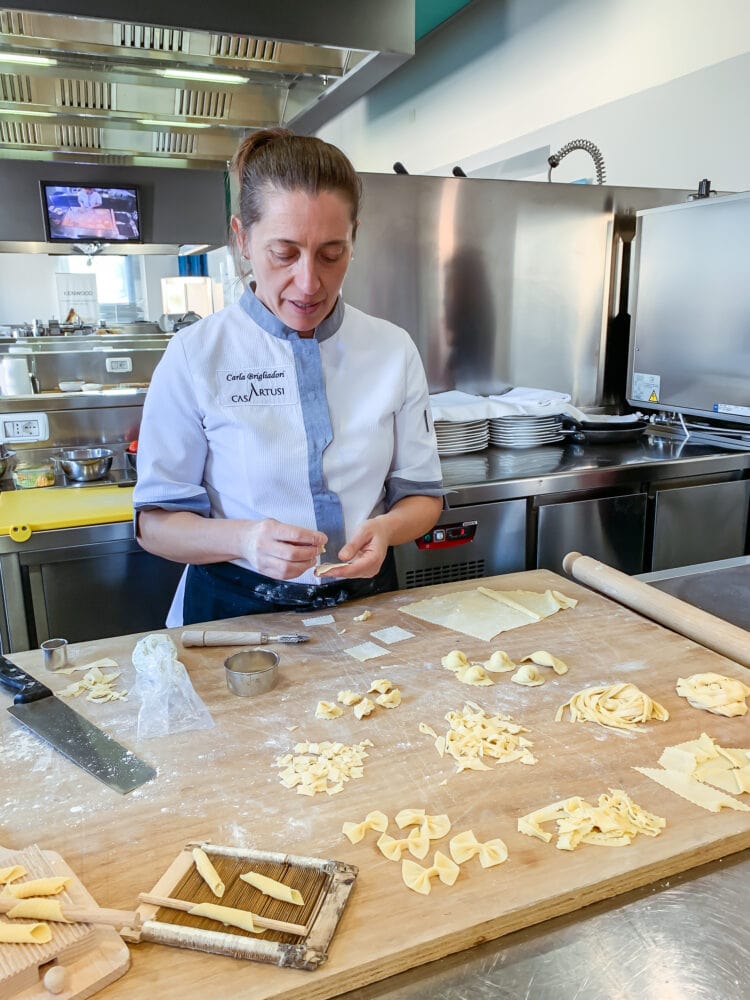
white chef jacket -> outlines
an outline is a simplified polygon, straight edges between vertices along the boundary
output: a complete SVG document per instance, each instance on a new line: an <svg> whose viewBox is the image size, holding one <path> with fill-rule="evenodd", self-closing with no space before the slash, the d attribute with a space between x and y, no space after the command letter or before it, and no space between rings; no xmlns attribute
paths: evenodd
<svg viewBox="0 0 750 1000"><path fill-rule="evenodd" d="M362 521L385 511L405 495L443 495L440 466L423 366L414 342L404 330L338 301L331 315L317 327L313 338L302 338L266 308L248 288L239 302L181 330L173 337L153 375L144 406L138 449L138 480L134 493L134 509L184 510L211 517L276 520L325 532L332 559ZM324 584L309 569L294 582ZM238 566L258 570L245 560L235 560ZM169 624L181 624L170 611ZM172 611L182 598L179 590Z"/></svg>

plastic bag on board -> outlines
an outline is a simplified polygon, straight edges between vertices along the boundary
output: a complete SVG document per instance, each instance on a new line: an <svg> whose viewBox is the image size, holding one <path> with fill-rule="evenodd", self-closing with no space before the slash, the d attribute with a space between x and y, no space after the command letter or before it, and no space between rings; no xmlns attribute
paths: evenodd
<svg viewBox="0 0 750 1000"><path fill-rule="evenodd" d="M137 721L137 739L158 737L190 730L207 729L215 726L212 717L194 689L186 668L178 659L178 650L169 636L162 634L153 634L140 639L133 650L132 661L136 671L135 693L142 699Z"/></svg>

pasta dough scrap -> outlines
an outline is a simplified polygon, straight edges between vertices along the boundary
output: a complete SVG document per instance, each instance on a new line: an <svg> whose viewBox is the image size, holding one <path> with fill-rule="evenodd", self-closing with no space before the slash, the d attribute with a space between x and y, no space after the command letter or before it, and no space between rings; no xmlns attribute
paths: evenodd
<svg viewBox="0 0 750 1000"><path fill-rule="evenodd" d="M342 704L349 707L355 705L362 700L362 696L351 690L343 690L338 693L337 700Z"/></svg>
<svg viewBox="0 0 750 1000"><path fill-rule="evenodd" d="M535 665L531 664L522 664L516 672L511 676L510 680L520 685L527 686L538 686L545 683L545 679L540 674Z"/></svg>
<svg viewBox="0 0 750 1000"><path fill-rule="evenodd" d="M369 641L344 650L344 652L361 662L388 654L388 650L383 648L372 642Z"/></svg>
<svg viewBox="0 0 750 1000"><path fill-rule="evenodd" d="M62 908L59 900L47 898L28 898L19 900L8 912L7 916L12 919L24 918L42 921L68 922L62 913Z"/></svg>
<svg viewBox="0 0 750 1000"><path fill-rule="evenodd" d="M388 824L388 817L380 811L377 810L369 812L361 823L345 822L342 828L342 832L350 841L353 844L359 843L364 837L367 831L371 830L382 833L386 831Z"/></svg>
<svg viewBox="0 0 750 1000"><path fill-rule="evenodd" d="M293 752L277 759L276 764L281 770L280 779L282 786L291 789L296 788L297 794L309 796L325 792L328 796L342 792L345 782L363 777L364 770L364 760L368 757L367 748L374 745L368 738L357 744L349 745L327 741L316 743L305 742L296 744Z"/></svg>
<svg viewBox="0 0 750 1000"><path fill-rule="evenodd" d="M216 869L206 853L199 846L192 849L192 855L196 868L198 872L216 897L223 897L225 890L225 886Z"/></svg>
<svg viewBox="0 0 750 1000"><path fill-rule="evenodd" d="M389 626L370 633L372 637L378 640L389 644L393 644L404 641L407 639L414 638L414 634L398 626Z"/></svg>
<svg viewBox="0 0 750 1000"><path fill-rule="evenodd" d="M500 673L504 672L508 672L516 669L516 664L510 658L506 652L502 650L497 650L491 654L490 659L484 662L483 666L487 671Z"/></svg>
<svg viewBox="0 0 750 1000"><path fill-rule="evenodd" d="M13 924L6 922L0 922L0 943L19 944L46 944L52 939L52 933L48 925L42 922L30 924Z"/></svg>
<svg viewBox="0 0 750 1000"><path fill-rule="evenodd" d="M266 929L257 927L254 922L254 914L248 911L212 903L201 903L194 906L188 911L191 915L203 917L213 920L223 924L239 928L255 934L263 934Z"/></svg>
<svg viewBox="0 0 750 1000"><path fill-rule="evenodd" d="M502 632L536 622L564 608L574 607L578 602L552 590L541 593L522 591L495 591L488 588L480 588L472 590L454 592L402 606L399 610L412 616L487 641Z"/></svg>
<svg viewBox="0 0 750 1000"><path fill-rule="evenodd" d="M580 691L558 709L554 721L562 721L566 707L570 710L571 721L592 721L602 726L627 730L636 730L638 726L650 720L666 721L670 718L668 711L631 683L624 683L609 686L593 687Z"/></svg>
<svg viewBox="0 0 750 1000"><path fill-rule="evenodd" d="M385 678L374 680L373 682L368 690L368 693L377 692L381 694L385 694L392 690L393 686L391 681Z"/></svg>
<svg viewBox="0 0 750 1000"><path fill-rule="evenodd" d="M315 713L316 718L320 719L329 720L339 717L343 714L343 710L334 703L325 701L319 701L316 708Z"/></svg>
<svg viewBox="0 0 750 1000"><path fill-rule="evenodd" d="M723 808L729 808L738 811L750 811L750 806L718 790L700 782L695 778L687 774L675 771L656 768L634 767L636 771L650 778L664 787L694 804L711 812L718 812Z"/></svg>
<svg viewBox="0 0 750 1000"><path fill-rule="evenodd" d="M365 609L361 614L354 617L352 621L359 622L363 622L367 621L373 617L373 613L369 609Z"/></svg>
<svg viewBox="0 0 750 1000"><path fill-rule="evenodd" d="M508 849L504 842L499 838L480 843L471 829L452 837L449 846L451 856L456 863L460 864L478 856L481 866L485 868L494 866L505 862L508 857Z"/></svg>
<svg viewBox="0 0 750 1000"><path fill-rule="evenodd" d="M750 792L750 749L726 748L721 746L704 732L699 739L664 748L658 762L664 769L687 774L701 782L713 785L732 794L741 794Z"/></svg>
<svg viewBox="0 0 750 1000"><path fill-rule="evenodd" d="M458 773L465 770L490 770L483 758L492 758L501 763L516 761L529 765L536 764L537 760L531 752L532 742L520 734L528 732L526 728L514 722L510 716L498 715L488 715L474 702L466 702L462 710L448 712L445 717L450 727L445 736L438 736L435 740L436 749L441 757L446 753L456 760Z"/></svg>
<svg viewBox="0 0 750 1000"><path fill-rule="evenodd" d="M398 688L394 688L386 693L380 695L374 700L380 705L385 708L390 709L396 708L401 704L402 698L400 690Z"/></svg>
<svg viewBox="0 0 750 1000"><path fill-rule="evenodd" d="M402 878L407 887L420 894L427 895L431 892L431 881L435 876L446 885L453 885L458 877L460 869L452 860L437 850L434 857L432 866L425 868L409 859L402 861Z"/></svg>
<svg viewBox="0 0 750 1000"><path fill-rule="evenodd" d="M567 673L569 668L565 662L546 651L540 650L522 658L522 662L531 662L538 665L552 667L555 672L559 675L563 675Z"/></svg>
<svg viewBox="0 0 750 1000"><path fill-rule="evenodd" d="M105 673L100 669L100 665L118 667L117 661L107 658L93 662L81 680L74 682L56 693L61 697L78 697L86 693L86 700L94 702L105 702L119 700L126 700L127 691L117 691L114 687L115 680L121 676L121 670L115 670L109 673Z"/></svg>
<svg viewBox="0 0 750 1000"><path fill-rule="evenodd" d="M23 899L32 897L56 895L62 891L71 881L71 877L59 876L48 877L30 880L26 882L6 885L2 893L6 896L12 896L18 899Z"/></svg>
<svg viewBox="0 0 750 1000"><path fill-rule="evenodd" d="M359 703L355 705L353 710L356 717L361 720L363 718L370 715L375 710L375 704L371 699L364 697Z"/></svg>
<svg viewBox="0 0 750 1000"><path fill-rule="evenodd" d="M744 716L747 712L746 698L750 695L750 687L739 680L714 673L693 674L686 679L678 678L676 689L678 695L686 698L691 706L716 714L728 717Z"/></svg>
<svg viewBox="0 0 750 1000"><path fill-rule="evenodd" d="M377 846L386 857L394 861L400 861L404 851L408 850L415 858L424 859L429 852L430 846L430 838L423 832L421 827L414 827L406 838L397 840L384 832L377 841Z"/></svg>
<svg viewBox="0 0 750 1000"><path fill-rule="evenodd" d="M639 806L622 790L609 789L609 794L600 795L596 806L577 796L562 800L523 816L518 821L518 831L548 843L554 834L542 829L542 823L556 822L558 835L556 845L558 849L572 851L582 843L615 847L628 846L639 833L653 837L659 835L666 825L666 821L662 818L649 813Z"/></svg>
<svg viewBox="0 0 750 1000"><path fill-rule="evenodd" d="M314 570L314 574L317 578L331 573L338 569L346 567L351 564L348 562L341 562L337 563L323 563L318 565Z"/></svg>
<svg viewBox="0 0 750 1000"><path fill-rule="evenodd" d="M27 870L22 866L18 865L14 865L9 867L0 868L0 885L4 885L20 878L27 874Z"/></svg>
<svg viewBox="0 0 750 1000"><path fill-rule="evenodd" d="M574 608L578 602L574 598L569 598L557 591L549 590L542 593L519 590L513 591L497 591L479 587L480 592L494 599L528 615L533 620L538 621L550 616L562 609Z"/></svg>
<svg viewBox="0 0 750 1000"><path fill-rule="evenodd" d="M304 900L300 891L270 877L252 871L239 875L240 879L246 882L271 898L301 906L304 905Z"/></svg>

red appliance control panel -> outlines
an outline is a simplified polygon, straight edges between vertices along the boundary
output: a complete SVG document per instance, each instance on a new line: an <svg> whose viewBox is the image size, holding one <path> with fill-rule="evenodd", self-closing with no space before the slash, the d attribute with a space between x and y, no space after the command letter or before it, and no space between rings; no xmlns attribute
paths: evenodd
<svg viewBox="0 0 750 1000"><path fill-rule="evenodd" d="M428 550L443 549L466 544L474 540L478 522L474 520L447 525L439 525L416 540L417 547L421 550Z"/></svg>

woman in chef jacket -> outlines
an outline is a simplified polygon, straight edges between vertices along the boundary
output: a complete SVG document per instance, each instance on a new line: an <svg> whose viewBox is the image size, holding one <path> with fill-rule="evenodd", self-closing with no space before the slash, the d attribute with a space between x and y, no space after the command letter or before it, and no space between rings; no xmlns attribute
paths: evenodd
<svg viewBox="0 0 750 1000"><path fill-rule="evenodd" d="M134 497L140 545L156 555L189 564L166 624L178 625L261 612L314 609L396 588L392 546L418 537L435 525L441 510L443 489L424 371L414 343L404 330L345 304L339 294L354 248L361 190L359 178L343 152L319 139L272 128L255 132L241 143L232 165L240 185L239 212L230 221L237 246L255 278L238 302L176 333L155 371L145 403L139 438L138 479ZM320 577L314 572L320 563L348 563Z"/></svg>

